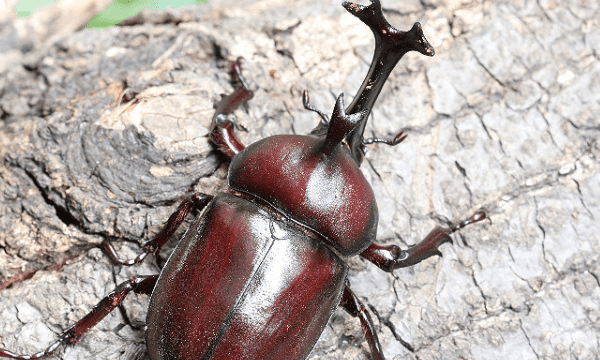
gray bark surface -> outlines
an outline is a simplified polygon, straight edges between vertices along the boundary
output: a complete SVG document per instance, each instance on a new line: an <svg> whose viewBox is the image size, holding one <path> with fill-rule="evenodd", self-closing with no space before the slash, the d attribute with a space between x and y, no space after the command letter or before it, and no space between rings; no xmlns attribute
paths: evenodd
<svg viewBox="0 0 600 360"><path fill-rule="evenodd" d="M408 247L424 237L436 224L464 219L480 208L486 208L490 219L465 229L440 249L445 256L387 274L360 258L350 259L350 285L371 311L387 359L599 359L600 347L600 132L600 5L595 1L411 1L383 0L384 12L392 25L405 31L417 20L437 53L432 59L410 52L393 71L372 113L366 136L390 137L404 127L409 138L397 147L371 146L362 168L377 197L380 215L378 242ZM182 196L194 190L214 194L225 187L226 168L206 138L215 102L232 89L226 62L242 56L244 73L255 92L255 99L234 114L244 144L275 134L307 133L319 122L315 114L302 109L301 92L308 88L313 105L330 114L337 94L344 92L348 104L367 71L374 44L369 30L336 2L235 1L222 0L185 9L143 12L121 26L103 30L81 30L56 36L42 35L33 42L20 35L18 19L0 18L0 304L0 348L32 354L45 348L117 285L133 274L156 274L170 251L133 268L113 266L97 245L110 236L123 258L134 258L140 244L157 233ZM147 359L143 334L148 296L130 295L123 305L130 323L116 310L74 345L60 348L56 359ZM338 309L315 348L310 359L370 359L358 320ZM122 96L134 94L137 101L122 101ZM50 18L45 26L59 28Z"/></svg>

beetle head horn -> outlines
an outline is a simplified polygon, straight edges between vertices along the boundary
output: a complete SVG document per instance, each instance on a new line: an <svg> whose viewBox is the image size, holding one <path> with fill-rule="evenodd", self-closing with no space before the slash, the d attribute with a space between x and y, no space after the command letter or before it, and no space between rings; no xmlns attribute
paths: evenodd
<svg viewBox="0 0 600 360"><path fill-rule="evenodd" d="M409 51L416 51L428 56L433 56L435 52L433 48L426 39L420 24L416 22L409 31L401 31L395 28L386 20L379 0L371 0L370 4L365 6L350 2L346 2L342 4L347 11L358 18L371 29L375 39L375 52L367 75L352 102L345 111L349 113L356 113L364 110L371 111L376 100L387 78L399 60ZM363 133L366 125L366 118L345 138L357 163L361 164L365 153Z"/></svg>

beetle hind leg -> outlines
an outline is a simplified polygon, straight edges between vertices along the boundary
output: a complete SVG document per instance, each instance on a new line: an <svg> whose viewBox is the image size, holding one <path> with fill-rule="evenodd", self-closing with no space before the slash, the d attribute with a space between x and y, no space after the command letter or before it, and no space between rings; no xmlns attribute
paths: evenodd
<svg viewBox="0 0 600 360"><path fill-rule="evenodd" d="M52 344L45 350L32 355L20 355L10 351L0 348L0 357L4 357L12 359L27 360L43 359L52 355L58 348L61 344L77 343L82 336L99 322L115 308L120 305L126 296L132 291L136 293L146 294L151 295L159 275L151 275L149 276L135 276L117 286L114 290L101 300L86 316L70 327L60 335L57 341Z"/></svg>
<svg viewBox="0 0 600 360"><path fill-rule="evenodd" d="M358 317L361 323L362 328L370 348L371 354L373 360L385 360L385 358L370 316L364 305L356 295L351 290L347 284L346 284L340 305L350 314L355 317Z"/></svg>

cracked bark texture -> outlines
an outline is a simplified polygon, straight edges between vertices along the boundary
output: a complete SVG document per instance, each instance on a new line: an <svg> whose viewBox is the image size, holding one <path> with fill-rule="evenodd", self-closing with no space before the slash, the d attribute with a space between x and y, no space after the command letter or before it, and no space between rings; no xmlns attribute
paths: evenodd
<svg viewBox="0 0 600 360"><path fill-rule="evenodd" d="M405 127L410 137L397 147L371 146L362 169L376 193L380 215L378 238L385 244L412 245L445 219L461 220L483 206L491 220L465 229L440 249L445 257L429 259L416 266L387 274L361 259L351 259L351 286L372 311L387 359L598 359L600 348L600 166L599 161L600 13L597 1L383 1L384 12L392 24L403 31L419 20L437 53L433 59L410 53L397 65L377 103L365 135L390 136ZM216 100L231 89L225 61L244 57L244 72L257 95L245 108L235 112L244 143L280 133L307 133L318 123L314 113L302 109L301 91L308 88L314 106L330 114L336 95L345 92L349 102L368 69L373 43L370 31L336 2L235 1L223 0L181 10L144 13L115 28L74 33L33 43L15 35L15 19L3 19L0 49L0 134L0 347L23 353L39 352L130 274L158 274L160 259L129 268L112 266L96 245L110 235L124 258L134 258L138 244L155 234L185 193L192 190L215 193L224 187L225 169L205 138ZM143 329L148 297L130 294L121 312L115 311L75 345L56 353L59 359L146 359ZM368 348L357 320L338 310L311 355L311 359L368 359Z"/></svg>

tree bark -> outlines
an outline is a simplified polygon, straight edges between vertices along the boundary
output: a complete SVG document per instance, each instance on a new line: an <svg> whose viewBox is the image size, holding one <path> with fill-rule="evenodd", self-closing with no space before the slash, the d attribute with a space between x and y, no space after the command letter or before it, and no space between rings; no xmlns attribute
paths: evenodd
<svg viewBox="0 0 600 360"><path fill-rule="evenodd" d="M600 12L597 2L495 1L482 2L382 0L385 15L396 28L407 30L418 20L437 54L432 59L412 53L404 57L390 77L372 113L365 136L391 137L404 127L409 138L396 147L370 146L362 169L374 188L380 212L379 243L408 247L424 237L436 224L464 219L484 207L490 219L464 229L440 249L444 256L389 274L358 258L350 259L352 289L370 309L387 359L597 359L599 350L600 286L600 158L598 112L600 108ZM112 29L75 31L58 38L47 37L32 43L15 34L15 19L2 19L0 47L0 186L0 347L21 353L35 353L46 347L118 284L134 274L157 274L170 250L133 268L115 267L96 246L109 237L124 258L136 257L138 245L157 233L182 196L195 190L213 194L225 188L226 166L206 138L215 102L231 89L227 65L242 56L244 73L256 97L235 113L240 139L246 144L272 134L307 133L319 122L314 113L302 109L301 93L308 88L313 105L329 114L339 93L345 92L348 104L367 71L373 47L371 31L341 7L328 2L222 1L177 10L147 11ZM144 359L145 296L130 295L121 312L112 313L77 344L58 351L57 359ZM370 359L359 321L340 310L336 312L311 355L311 359Z"/></svg>

